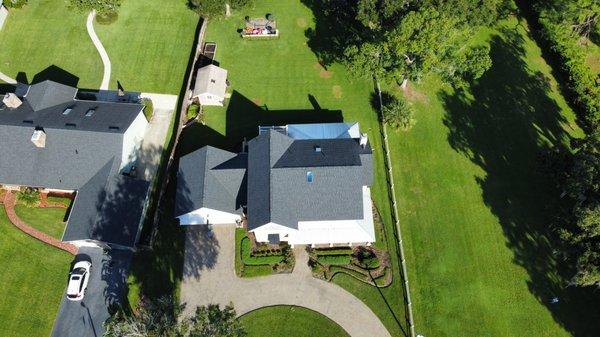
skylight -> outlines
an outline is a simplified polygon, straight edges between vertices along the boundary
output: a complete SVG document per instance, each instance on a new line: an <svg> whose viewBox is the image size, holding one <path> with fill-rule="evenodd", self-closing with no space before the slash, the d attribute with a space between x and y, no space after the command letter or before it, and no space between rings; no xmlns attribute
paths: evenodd
<svg viewBox="0 0 600 337"><path fill-rule="evenodd" d="M73 108L69 107L65 109L62 114L64 115L68 115L72 110L72 109Z"/></svg>
<svg viewBox="0 0 600 337"><path fill-rule="evenodd" d="M308 183L312 183L314 178L314 176L312 171L308 171L307 174L307 181Z"/></svg>
<svg viewBox="0 0 600 337"><path fill-rule="evenodd" d="M86 112L85 116L87 117L91 117L95 112L95 110L94 109L90 109Z"/></svg>

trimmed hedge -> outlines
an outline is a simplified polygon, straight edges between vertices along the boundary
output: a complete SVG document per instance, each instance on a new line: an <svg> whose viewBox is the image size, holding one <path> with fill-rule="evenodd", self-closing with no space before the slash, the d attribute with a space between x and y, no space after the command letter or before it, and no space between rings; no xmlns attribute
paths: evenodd
<svg viewBox="0 0 600 337"><path fill-rule="evenodd" d="M189 120L195 119L197 117L200 110L200 109L199 105L195 104L192 104L188 106L188 107L186 115Z"/></svg>
<svg viewBox="0 0 600 337"><path fill-rule="evenodd" d="M317 262L324 265L331 265L336 266L334 265L340 266L349 265L351 262L351 256L349 255L318 255L317 258Z"/></svg>
<svg viewBox="0 0 600 337"><path fill-rule="evenodd" d="M325 248L323 249L314 249L315 254L318 255L350 255L354 252L351 248Z"/></svg>
<svg viewBox="0 0 600 337"><path fill-rule="evenodd" d="M148 98L144 98L142 102L143 106L144 104L143 112L148 122L150 122L151 119L154 113L154 109L152 100Z"/></svg>
<svg viewBox="0 0 600 337"><path fill-rule="evenodd" d="M242 262L246 265L251 266L268 265L270 266L282 262L284 256L280 255L260 256L255 256L251 254L251 248L252 248L250 239L248 237L244 237L241 241L241 256Z"/></svg>

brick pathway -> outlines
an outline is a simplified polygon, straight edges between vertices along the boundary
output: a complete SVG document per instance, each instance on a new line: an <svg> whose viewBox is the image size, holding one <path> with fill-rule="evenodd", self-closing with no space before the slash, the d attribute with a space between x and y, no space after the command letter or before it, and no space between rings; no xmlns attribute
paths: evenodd
<svg viewBox="0 0 600 337"><path fill-rule="evenodd" d="M45 243L66 251L74 255L77 255L78 248L71 244L63 242L51 237L46 234L35 229L31 227L26 223L18 217L14 209L16 202L16 195L11 191L5 192L3 203L8 217L11 222L18 228L25 233Z"/></svg>

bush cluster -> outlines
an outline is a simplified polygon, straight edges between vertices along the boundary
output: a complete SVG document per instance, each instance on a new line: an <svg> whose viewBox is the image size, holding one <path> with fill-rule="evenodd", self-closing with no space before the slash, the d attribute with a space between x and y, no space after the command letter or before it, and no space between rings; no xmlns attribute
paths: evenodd
<svg viewBox="0 0 600 337"><path fill-rule="evenodd" d="M578 44L578 40L569 29L565 29L564 25L553 22L550 18L545 16L543 10L540 14L539 21L541 28L543 37L560 59L560 66L566 74L568 78L567 84L574 97L574 102L580 111L580 117L585 124L585 128L589 130L599 127L600 123L600 84L585 61L585 53Z"/></svg>
<svg viewBox="0 0 600 337"><path fill-rule="evenodd" d="M5 7L10 8L20 8L27 4L28 0L3 0L2 3Z"/></svg>

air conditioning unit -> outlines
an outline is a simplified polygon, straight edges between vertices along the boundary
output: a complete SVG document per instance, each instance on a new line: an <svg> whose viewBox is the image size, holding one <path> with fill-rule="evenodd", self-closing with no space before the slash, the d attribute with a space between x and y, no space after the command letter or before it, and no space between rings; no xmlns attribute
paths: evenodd
<svg viewBox="0 0 600 337"><path fill-rule="evenodd" d="M46 135L44 131L42 130L35 130L32 135L31 140L38 148L45 148Z"/></svg>
<svg viewBox="0 0 600 337"><path fill-rule="evenodd" d="M9 108L18 108L22 103L21 99L20 99L13 93L9 93L5 94L3 99L2 102Z"/></svg>

